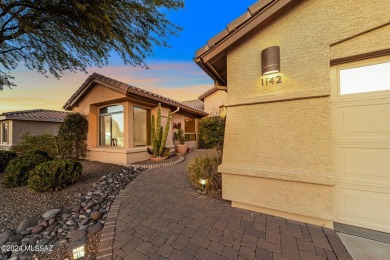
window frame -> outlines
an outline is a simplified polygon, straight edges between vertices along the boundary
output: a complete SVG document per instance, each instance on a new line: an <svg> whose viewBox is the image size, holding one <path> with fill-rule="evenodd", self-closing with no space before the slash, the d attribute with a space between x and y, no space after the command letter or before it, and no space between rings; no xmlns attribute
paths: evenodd
<svg viewBox="0 0 390 260"><path fill-rule="evenodd" d="M186 117L184 119L184 133L186 142L195 142L197 141L196 124L196 118ZM187 132L186 129L186 123L188 119L193 120L194 120L194 132ZM194 140L191 140L191 136L194 136L195 137ZM190 136L189 140L187 140L187 135Z"/></svg>
<svg viewBox="0 0 390 260"><path fill-rule="evenodd" d="M1 125L1 143L4 144L8 144L9 142L9 123L7 122L2 122ZM7 129L5 131L5 125Z"/></svg>
<svg viewBox="0 0 390 260"><path fill-rule="evenodd" d="M390 62L390 56L384 56L380 57L361 60L347 63L339 65L332 66L330 70L331 71L330 75L331 85L331 98L333 101L340 100L357 100L369 98L375 98L379 96L390 96L390 90L381 90L364 92L345 94L341 94L340 86L341 84L341 79L340 72L343 70L351 69L368 66L381 64L382 63L386 63Z"/></svg>
<svg viewBox="0 0 390 260"><path fill-rule="evenodd" d="M98 143L99 147L116 147L123 148L125 147L125 143L124 142L123 146L113 145L112 130L112 117L111 115L119 114L123 114L123 124L124 122L125 123L125 106L122 104L113 104L104 106L98 108L98 119L99 117L98 124ZM110 118L110 145L102 145L101 132L101 123L102 117L107 116L107 114ZM100 111L105 108L111 107L115 107L116 106L120 106L123 108L122 111L102 113ZM124 130L123 128L124 134L125 136L125 129ZM124 125L124 129L125 127L125 125L125 124Z"/></svg>
<svg viewBox="0 0 390 260"><path fill-rule="evenodd" d="M133 108L133 123L132 121L133 127L133 137L132 135L133 143L133 147L143 147L151 145L151 123L151 110L148 108L143 107L138 105L134 105ZM146 141L145 145L135 145L134 142L135 124L134 118L135 110L136 109L146 110Z"/></svg>

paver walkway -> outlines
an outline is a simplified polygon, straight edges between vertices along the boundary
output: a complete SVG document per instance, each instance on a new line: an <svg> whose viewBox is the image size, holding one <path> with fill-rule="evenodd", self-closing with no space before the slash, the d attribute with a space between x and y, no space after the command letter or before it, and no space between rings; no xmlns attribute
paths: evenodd
<svg viewBox="0 0 390 260"><path fill-rule="evenodd" d="M196 151L188 155L185 162L174 167L148 170L143 173L126 187L125 194L121 202L115 227L113 247L113 259L225 259L352 259L337 235L333 230L318 227L258 213L231 207L229 203L202 196L194 192L187 181L185 167L190 157L196 156L206 151Z"/></svg>

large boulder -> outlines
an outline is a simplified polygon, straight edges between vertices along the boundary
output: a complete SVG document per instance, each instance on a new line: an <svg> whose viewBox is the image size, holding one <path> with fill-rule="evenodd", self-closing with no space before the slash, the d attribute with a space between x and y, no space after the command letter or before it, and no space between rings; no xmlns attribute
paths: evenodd
<svg viewBox="0 0 390 260"><path fill-rule="evenodd" d="M42 218L47 219L53 218L57 216L61 211L61 209L54 209L50 210L46 212L42 215Z"/></svg>
<svg viewBox="0 0 390 260"><path fill-rule="evenodd" d="M26 230L27 229L31 227L33 227L37 225L39 220L40 220L40 217L33 217L26 219L20 223L16 230L16 233L19 233Z"/></svg>
<svg viewBox="0 0 390 260"><path fill-rule="evenodd" d="M6 231L2 233L0 233L0 246L3 245L8 242L8 241L10 237L11 236L15 234L11 231Z"/></svg>

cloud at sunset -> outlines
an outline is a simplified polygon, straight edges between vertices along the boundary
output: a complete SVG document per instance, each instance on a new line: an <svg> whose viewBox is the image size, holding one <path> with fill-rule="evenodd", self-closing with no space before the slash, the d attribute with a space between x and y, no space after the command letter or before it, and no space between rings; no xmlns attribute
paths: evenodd
<svg viewBox="0 0 390 260"><path fill-rule="evenodd" d="M150 69L146 70L140 67L124 66L109 66L102 68L93 67L87 69L88 75L82 72L66 74L58 80L51 75L47 78L40 74L21 67L13 72L17 86L12 89L6 88L0 92L0 112L42 108L45 109L62 110L62 106L81 85L91 73L96 72L131 85L136 86L179 101L196 99L201 94L208 89L213 86L212 81L205 73L200 70L195 63L183 61L153 61L148 63Z"/></svg>

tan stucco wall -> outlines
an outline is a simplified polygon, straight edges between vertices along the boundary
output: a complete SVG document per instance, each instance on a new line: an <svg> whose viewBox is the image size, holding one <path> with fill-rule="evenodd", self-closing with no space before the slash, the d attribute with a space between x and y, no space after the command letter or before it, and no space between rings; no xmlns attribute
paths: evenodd
<svg viewBox="0 0 390 260"><path fill-rule="evenodd" d="M386 0L371 2L317 0L318 1L303 1L282 17L262 29L253 32L242 39L228 50L227 62L228 86L227 117L223 163L220 169L223 175L223 198L233 201L233 205L249 208L316 224L329 226L334 216L334 193L335 175L332 163L330 107L330 91L330 59L344 57L389 48L389 32L381 28L339 44L335 43L379 26L388 21L388 13L390 2ZM274 45L280 46L281 54L281 70L282 84L261 86L261 50ZM357 8L356 12L344 12L352 7ZM370 35L381 35L378 40Z"/></svg>
<svg viewBox="0 0 390 260"><path fill-rule="evenodd" d="M53 122L47 122L27 121L23 121L13 120L12 135L12 144L14 145L18 144L21 140L21 135L27 133L32 136L44 134L57 135L57 132L59 127L61 123Z"/></svg>
<svg viewBox="0 0 390 260"><path fill-rule="evenodd" d="M227 92L223 90L218 90L204 98L204 111L208 113L210 115L218 115L225 116L225 109L223 106L225 105L227 98Z"/></svg>

